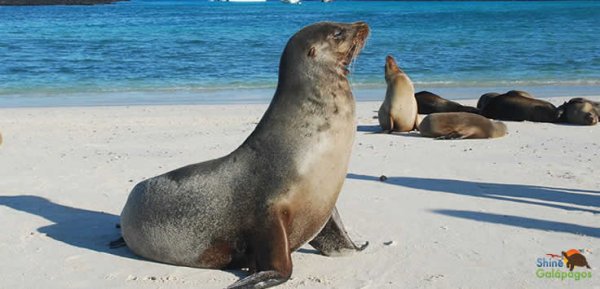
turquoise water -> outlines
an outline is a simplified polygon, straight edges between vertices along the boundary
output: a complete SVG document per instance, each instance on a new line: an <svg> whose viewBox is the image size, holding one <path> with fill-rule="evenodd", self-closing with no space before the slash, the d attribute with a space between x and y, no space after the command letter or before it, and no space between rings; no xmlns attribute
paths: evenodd
<svg viewBox="0 0 600 289"><path fill-rule="evenodd" d="M232 3L196 1L133 0L112 5L83 6L0 7L0 105L26 103L40 99L57 104L72 98L99 104L107 97L136 102L136 96L144 95L143 102L165 102L166 94L170 103L187 100L196 95L212 94L224 102L244 101L243 93L249 89L271 90L276 84L279 57L288 38L300 28L314 22L326 20L348 22L363 20L370 24L372 32L366 47L355 64L351 80L357 89L383 88L383 65L386 54L393 54L419 88L437 88L552 86L561 89L577 87L600 95L600 2L584 2L305 2L301 5L288 5L277 2L255 3Z"/></svg>

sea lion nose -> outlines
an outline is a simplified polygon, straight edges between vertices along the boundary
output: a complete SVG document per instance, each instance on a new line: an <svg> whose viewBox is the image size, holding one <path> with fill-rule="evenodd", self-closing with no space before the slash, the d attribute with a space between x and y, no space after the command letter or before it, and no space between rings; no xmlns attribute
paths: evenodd
<svg viewBox="0 0 600 289"><path fill-rule="evenodd" d="M352 24L355 26L364 27L368 28L368 24L366 22L362 21L359 21Z"/></svg>
<svg viewBox="0 0 600 289"><path fill-rule="evenodd" d="M352 26L356 28L360 36L366 37L369 33L369 27L367 23L363 21L359 21L352 24Z"/></svg>

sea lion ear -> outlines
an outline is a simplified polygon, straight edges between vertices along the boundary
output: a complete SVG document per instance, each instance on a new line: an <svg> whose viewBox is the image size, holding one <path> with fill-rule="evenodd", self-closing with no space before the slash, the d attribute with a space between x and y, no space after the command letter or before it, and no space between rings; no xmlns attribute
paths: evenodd
<svg viewBox="0 0 600 289"><path fill-rule="evenodd" d="M308 53L307 55L312 58L315 58L316 54L316 50L314 46L310 48Z"/></svg>

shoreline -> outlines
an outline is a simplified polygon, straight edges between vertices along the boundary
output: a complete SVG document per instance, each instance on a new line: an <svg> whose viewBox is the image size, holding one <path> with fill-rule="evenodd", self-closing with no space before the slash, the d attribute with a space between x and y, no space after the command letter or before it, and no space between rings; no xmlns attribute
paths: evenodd
<svg viewBox="0 0 600 289"><path fill-rule="evenodd" d="M254 88L188 91L179 90L173 91L149 91L74 93L43 95L10 95L0 96L0 108L37 107L72 107L117 106L162 105L204 105L269 104L275 91L275 87L271 88ZM505 86L491 87L455 87L415 86L415 91L428 90L451 100L462 100L477 99L483 94L489 92L503 92L514 89L528 91L538 98L542 99L565 96L578 97L600 96L600 86L548 86L517 86L509 87ZM352 88L357 102L380 101L384 100L386 87L362 87Z"/></svg>

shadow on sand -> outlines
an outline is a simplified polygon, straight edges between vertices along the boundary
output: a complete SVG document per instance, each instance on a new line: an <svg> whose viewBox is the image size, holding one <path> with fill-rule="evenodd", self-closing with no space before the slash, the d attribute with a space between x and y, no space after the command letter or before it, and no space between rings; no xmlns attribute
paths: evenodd
<svg viewBox="0 0 600 289"><path fill-rule="evenodd" d="M534 229L546 231L553 231L577 234L598 238L600 238L600 228L590 227L553 221L544 220L522 217L496 214L461 210L432 210L432 212L444 215L483 222L507 225L512 226L516 226L528 229Z"/></svg>
<svg viewBox="0 0 600 289"><path fill-rule="evenodd" d="M380 126L378 125L358 125L357 127L357 131L362 132L381 133L383 132Z"/></svg>
<svg viewBox="0 0 600 289"><path fill-rule="evenodd" d="M485 198L553 208L574 211L581 211L600 214L600 191L585 190L526 185L475 182L459 180L401 177L388 177L385 183L395 185L412 188L481 198ZM580 234L596 237L600 237L600 228L588 227L564 223L513 216L499 215L487 213L455 210L434 210L433 212L450 216L486 222L516 226L530 229L549 230ZM374 181L380 182L379 177L349 173L346 178L352 179Z"/></svg>
<svg viewBox="0 0 600 289"><path fill-rule="evenodd" d="M140 259L136 256L127 248L111 249L108 247L109 242L120 237L120 231L115 226L119 221L119 216L106 213L70 207L54 203L47 199L38 196L28 195L21 195L17 196L0 196L0 205L42 217L54 223L54 224L38 228L37 231L44 234L53 239L74 246L91 250L98 252L105 253L127 258Z"/></svg>
<svg viewBox="0 0 600 289"><path fill-rule="evenodd" d="M378 125L358 125L357 127L357 131L360 132L365 132L371 134L390 134L398 136L411 137L417 137L422 138L422 137L418 131L404 132L384 132L380 126Z"/></svg>

